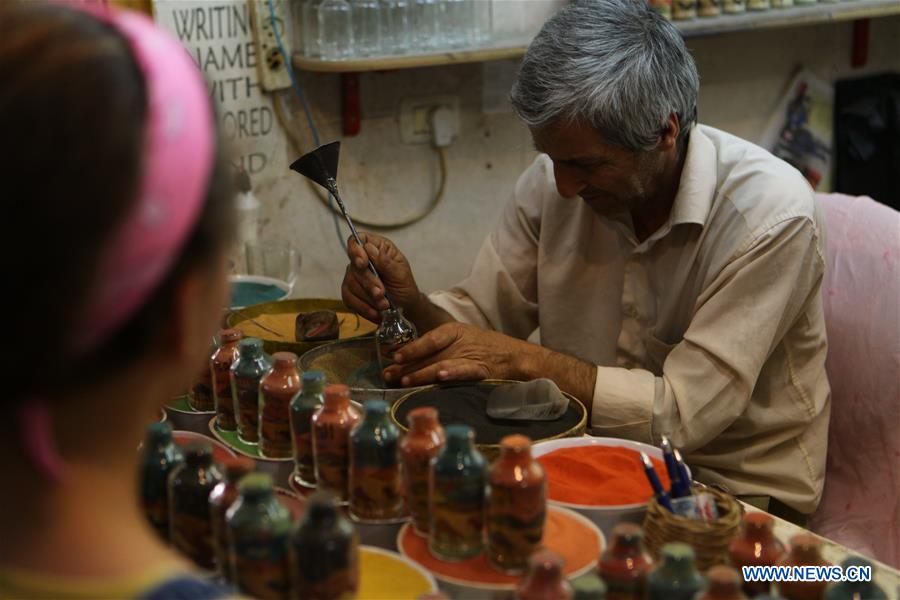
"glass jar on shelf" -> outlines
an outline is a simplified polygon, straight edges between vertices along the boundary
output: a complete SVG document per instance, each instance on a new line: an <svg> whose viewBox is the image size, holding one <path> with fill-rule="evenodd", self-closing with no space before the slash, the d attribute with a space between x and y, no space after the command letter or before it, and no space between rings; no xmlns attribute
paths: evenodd
<svg viewBox="0 0 900 600"><path fill-rule="evenodd" d="M437 49L444 45L443 32L441 21L441 9L440 0L414 0L414 29L415 37L414 44L417 51L428 51Z"/></svg>
<svg viewBox="0 0 900 600"><path fill-rule="evenodd" d="M352 56L355 48L353 27L352 6L345 0L323 0L318 8L318 28L319 52L322 60L346 60Z"/></svg>
<svg viewBox="0 0 900 600"><path fill-rule="evenodd" d="M382 16L382 49L385 54L402 54L408 52L412 46L412 3L416 0L381 0Z"/></svg>

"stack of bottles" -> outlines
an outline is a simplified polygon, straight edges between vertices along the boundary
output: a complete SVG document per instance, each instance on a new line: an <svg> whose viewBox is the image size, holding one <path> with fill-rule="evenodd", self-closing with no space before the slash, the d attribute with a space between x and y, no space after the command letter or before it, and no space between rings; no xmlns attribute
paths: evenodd
<svg viewBox="0 0 900 600"><path fill-rule="evenodd" d="M295 46L305 57L326 60L343 60L354 58L429 52L443 49L482 46L490 43L492 28L492 0L294 0L293 5Z"/></svg>
<svg viewBox="0 0 900 600"><path fill-rule="evenodd" d="M716 17L722 14L731 15L741 15L749 11L756 12L793 7L794 5L803 6L813 5L819 2L826 3L836 3L841 0L648 0L651 6L666 18L676 20L690 20L698 17L703 18Z"/></svg>

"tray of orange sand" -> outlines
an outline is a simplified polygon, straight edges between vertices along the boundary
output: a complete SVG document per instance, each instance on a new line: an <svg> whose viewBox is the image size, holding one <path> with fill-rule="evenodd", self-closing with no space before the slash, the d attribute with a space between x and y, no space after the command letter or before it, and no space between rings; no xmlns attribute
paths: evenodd
<svg viewBox="0 0 900 600"><path fill-rule="evenodd" d="M331 310L336 313L340 326L339 339L350 339L363 336L371 336L377 328L375 324L350 311L341 301L330 299L291 299L253 305L231 312L225 320L228 326L242 331L245 337L255 337L263 340L265 349L268 353L287 351L300 355L331 340L319 341L298 341L295 336L295 325L297 316L302 313L308 313L321 310Z"/></svg>
<svg viewBox="0 0 900 600"><path fill-rule="evenodd" d="M397 545L401 554L425 568L444 586L467 598L514 590L519 580L517 576L504 574L491 567L484 553L467 560L455 562L444 561L434 557L429 551L427 539L416 533L410 523L406 523L398 535ZM588 519L571 510L548 505L542 545L562 556L565 562L564 571L567 578L574 579L587 572L595 566L605 546L605 539L601 531Z"/></svg>

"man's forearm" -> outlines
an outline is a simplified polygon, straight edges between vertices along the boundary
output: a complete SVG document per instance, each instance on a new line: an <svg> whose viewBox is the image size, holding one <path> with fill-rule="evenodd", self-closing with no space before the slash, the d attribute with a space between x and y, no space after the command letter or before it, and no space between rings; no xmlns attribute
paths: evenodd
<svg viewBox="0 0 900 600"><path fill-rule="evenodd" d="M515 370L521 380L529 380L537 378L547 378L552 380L559 386L561 390L570 394L579 400L587 410L589 423L592 409L597 370L596 366L573 357L533 344L528 344L528 350L516 353L514 360Z"/></svg>
<svg viewBox="0 0 900 600"><path fill-rule="evenodd" d="M443 309L432 303L426 294L420 293L418 301L413 305L406 307L405 312L405 316L415 324L420 335L435 328L443 324L455 321L453 317Z"/></svg>

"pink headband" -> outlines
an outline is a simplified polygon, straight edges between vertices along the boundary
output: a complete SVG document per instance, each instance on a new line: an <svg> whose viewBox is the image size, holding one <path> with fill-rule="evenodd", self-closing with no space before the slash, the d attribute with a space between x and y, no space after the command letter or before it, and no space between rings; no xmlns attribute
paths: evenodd
<svg viewBox="0 0 900 600"><path fill-rule="evenodd" d="M194 226L205 200L214 158L214 118L208 91L202 76L189 54L179 42L144 16L133 12L114 10L102 5L81 4L81 8L117 29L127 40L145 82L148 109L145 126L142 173L137 201L125 222L114 235L101 260L97 282L74 342L74 352L83 354L95 349L108 339L138 311L164 279Z"/></svg>

